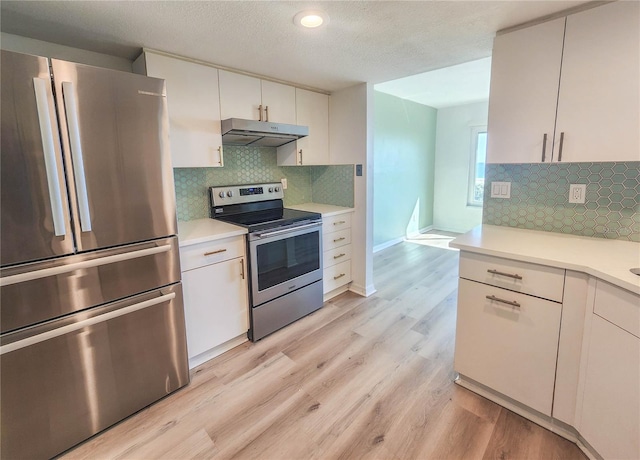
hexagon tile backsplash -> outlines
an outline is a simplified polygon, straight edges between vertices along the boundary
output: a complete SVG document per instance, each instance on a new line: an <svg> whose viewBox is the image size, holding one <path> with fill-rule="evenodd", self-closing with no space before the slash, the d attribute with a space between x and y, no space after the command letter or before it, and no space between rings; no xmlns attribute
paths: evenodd
<svg viewBox="0 0 640 460"><path fill-rule="evenodd" d="M483 208L483 223L537 230L640 242L640 162L596 162L598 163L488 164L485 171L485 196ZM492 181L511 182L511 199L490 198ZM569 203L569 184L586 184L586 202L582 204Z"/></svg>
<svg viewBox="0 0 640 460"><path fill-rule="evenodd" d="M354 165L306 166L278 167L276 149L267 147L246 147L226 146L224 153L224 168L180 168L174 169L177 215L179 222L209 217L208 187L216 186L270 182L278 182L282 178L287 178L288 185L284 199L285 206L314 201L320 203L352 207L354 202Z"/></svg>

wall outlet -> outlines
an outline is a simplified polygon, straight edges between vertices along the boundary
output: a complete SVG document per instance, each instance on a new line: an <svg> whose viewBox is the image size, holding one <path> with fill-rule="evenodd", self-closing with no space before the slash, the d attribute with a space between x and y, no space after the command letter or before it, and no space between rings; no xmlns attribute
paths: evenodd
<svg viewBox="0 0 640 460"><path fill-rule="evenodd" d="M584 204L586 197L586 184L571 184L569 191L569 203L573 203Z"/></svg>
<svg viewBox="0 0 640 460"><path fill-rule="evenodd" d="M511 182L491 182L491 198L510 198L510 190Z"/></svg>
<svg viewBox="0 0 640 460"><path fill-rule="evenodd" d="M281 181L282 185L282 189L285 190L286 190L288 185L287 180L286 178L282 178Z"/></svg>

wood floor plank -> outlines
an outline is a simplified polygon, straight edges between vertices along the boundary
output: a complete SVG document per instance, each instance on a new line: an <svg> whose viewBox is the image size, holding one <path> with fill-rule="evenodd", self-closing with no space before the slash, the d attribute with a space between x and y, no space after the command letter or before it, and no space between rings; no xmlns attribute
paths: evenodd
<svg viewBox="0 0 640 460"><path fill-rule="evenodd" d="M401 243L374 255L374 276L378 292L367 299L348 291L326 303L322 309L256 343L245 343L191 371L191 384L66 453L62 458L93 459L147 459L230 458L277 460L356 458L418 460L433 458L460 459L491 458L512 459L585 459L577 446L479 396L454 384L453 358L455 330L458 252L414 243Z"/></svg>

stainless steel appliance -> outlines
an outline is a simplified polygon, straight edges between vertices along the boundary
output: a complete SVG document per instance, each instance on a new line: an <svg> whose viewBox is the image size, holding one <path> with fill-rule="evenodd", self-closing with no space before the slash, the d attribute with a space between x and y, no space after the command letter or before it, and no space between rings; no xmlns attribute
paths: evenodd
<svg viewBox="0 0 640 460"><path fill-rule="evenodd" d="M283 193L280 182L263 184L216 187L210 187L211 217L248 228L249 279L250 315L249 339L256 341L322 307L323 303L322 272L322 220L320 214L283 208Z"/></svg>
<svg viewBox="0 0 640 460"><path fill-rule="evenodd" d="M260 146L278 147L294 141L303 137L308 136L309 130L308 126L294 125L264 121L249 120L233 118L224 120L221 123L222 141L224 145Z"/></svg>
<svg viewBox="0 0 640 460"><path fill-rule="evenodd" d="M1 457L6 458L51 458L189 382L178 250L172 170L170 163L164 81L132 74L79 65L58 60L1 51L1 188L0 349Z"/></svg>

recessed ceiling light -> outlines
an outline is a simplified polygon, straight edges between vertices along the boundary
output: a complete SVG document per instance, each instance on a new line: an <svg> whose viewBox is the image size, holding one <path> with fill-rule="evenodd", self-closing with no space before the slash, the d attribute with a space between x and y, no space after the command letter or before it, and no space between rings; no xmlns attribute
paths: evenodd
<svg viewBox="0 0 640 460"><path fill-rule="evenodd" d="M297 13L294 17L294 23L297 25L302 26L306 28L316 28L320 26L329 22L329 17L325 12L318 10L308 10Z"/></svg>

